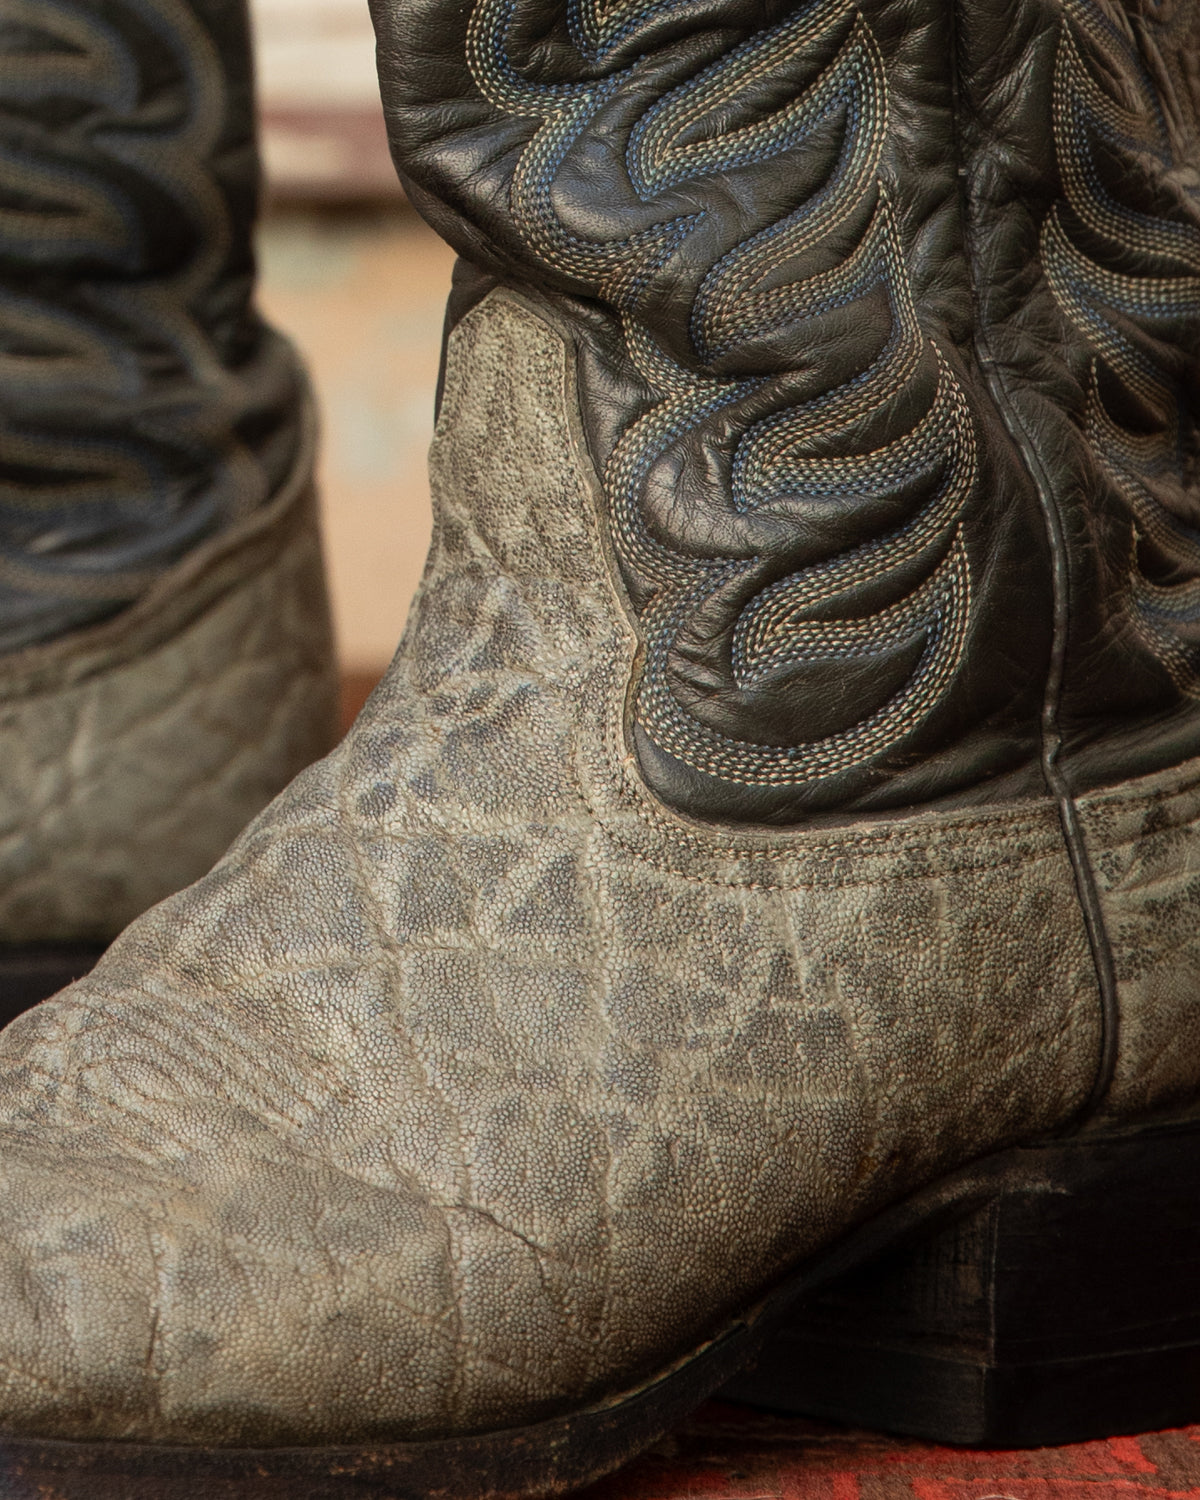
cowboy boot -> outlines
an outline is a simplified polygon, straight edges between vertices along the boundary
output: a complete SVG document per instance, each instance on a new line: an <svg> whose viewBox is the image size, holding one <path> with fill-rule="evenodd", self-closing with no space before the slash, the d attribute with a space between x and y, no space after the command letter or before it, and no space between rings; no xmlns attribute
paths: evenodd
<svg viewBox="0 0 1200 1500"><path fill-rule="evenodd" d="M1200 808L1196 543L1189 527L1195 343L1195 10L1130 14L1092 0L987 0L987 4L654 0L562 7L548 0L377 0L385 101L409 195L460 251L432 473L437 521L429 566L395 662L340 749L299 776L205 879L134 922L89 978L8 1028L0 1044L0 1448L11 1492L62 1495L515 1495L567 1490L617 1465L748 1362L823 1282L1018 1191L1060 1213L1038 1269L1047 1304L1090 1262L1125 1276L1130 1265L1095 1253L1135 1178L1152 1231L1135 1287L1194 1257L1200 1063L1194 887ZM1194 1277L1174 1277L1177 1346L1198 1321ZM1165 1338L1134 1319L1143 1376ZM1089 1312L1093 1333L1124 1337L1109 1302Z"/></svg>
<svg viewBox="0 0 1200 1500"><path fill-rule="evenodd" d="M254 313L252 233L258 187L249 42L243 7L209 0L6 0L0 26L0 839L0 1005L18 1006L20 979L42 980L26 944L103 942L157 900L203 874L248 820L331 742L333 684L329 628L312 493L312 420L305 378L292 349Z"/></svg>

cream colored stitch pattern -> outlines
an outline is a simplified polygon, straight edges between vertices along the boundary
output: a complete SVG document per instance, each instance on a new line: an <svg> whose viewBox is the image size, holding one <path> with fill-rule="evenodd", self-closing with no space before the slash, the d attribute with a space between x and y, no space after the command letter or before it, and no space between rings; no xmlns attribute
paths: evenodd
<svg viewBox="0 0 1200 1500"><path fill-rule="evenodd" d="M960 668L972 609L971 570L959 523L978 470L973 423L962 390L940 351L919 327L893 209L879 176L888 127L887 85L878 46L863 18L848 0L819 0L730 50L649 87L648 71L665 65L648 54L605 75L603 65L639 31L683 9L682 0L572 5L568 19L572 42L598 77L579 83L531 83L511 62L510 34L519 18L517 0L479 0L470 25L469 60L477 86L495 109L541 122L520 156L510 192L511 216L541 262L583 283L620 313L628 353L656 398L617 441L604 474L616 548L646 643L634 717L652 743L690 767L741 786L793 787L865 766L903 742L941 699ZM862 716L788 743L770 743L720 727L679 691L680 639L705 614L734 623L719 666L727 698L746 703L787 687L806 666L890 660L881 699L846 710ZM819 383L777 349L871 298L886 301L888 331L857 365ZM777 185L780 156L789 154L800 175L822 149L832 158L828 173L774 220L748 234L722 206L723 184L769 166ZM596 206L615 227L611 238L571 231L562 185L579 144L607 156L602 182L617 181L634 205L622 223L610 200ZM720 467L695 521L675 515L671 474L702 444ZM701 268L684 327L663 316L661 286L685 240L684 264ZM811 545L798 567L769 567L832 518L841 526L841 543ZM899 425L891 413L901 396L917 414Z"/></svg>
<svg viewBox="0 0 1200 1500"><path fill-rule="evenodd" d="M1200 335L1200 231L1193 222L1152 215L1122 201L1104 161L1121 163L1135 181L1144 177L1146 167L1180 181L1167 124L1127 21L1088 0L1064 0L1054 91L1054 134L1065 199L1050 212L1041 235L1045 272L1062 313L1093 349L1086 418L1087 435L1105 470L1132 510L1135 531L1128 590L1129 613L1139 634L1186 696L1200 697L1200 654L1195 643L1200 621L1200 534L1185 520L1178 503L1188 485L1190 427L1180 348ZM1148 577L1140 553L1155 555L1163 582ZM1127 271L1131 254L1150 263L1145 273Z"/></svg>

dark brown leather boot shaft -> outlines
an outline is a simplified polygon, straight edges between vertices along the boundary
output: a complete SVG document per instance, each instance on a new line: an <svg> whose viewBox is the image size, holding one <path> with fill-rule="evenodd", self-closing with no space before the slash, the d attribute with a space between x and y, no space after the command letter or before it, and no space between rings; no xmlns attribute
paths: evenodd
<svg viewBox="0 0 1200 1500"><path fill-rule="evenodd" d="M244 3L239 0L5 0L0 24L0 651L16 649L110 614L138 598L192 547L244 518L277 493L301 458L304 381L288 345L263 325L251 306L254 267L251 238L258 194L251 56Z"/></svg>
<svg viewBox="0 0 1200 1500"><path fill-rule="evenodd" d="M292 349L255 314L252 238L259 186L249 36L243 0L4 0L0 7L0 945L109 940L142 910L203 874L248 820L332 741L335 681L313 490L313 424L306 380ZM13 969L24 961L0 950L0 1007ZM88 966L67 952L67 977Z"/></svg>
<svg viewBox="0 0 1200 1500"><path fill-rule="evenodd" d="M1200 15L1194 3L1108 5L1089 0L1028 0L1020 5L963 6L958 37L966 214L978 308L979 342L997 409L1014 435L1045 510L1057 562L1058 645L1048 704L1048 746L1073 792L1160 768L1195 754L1200 743L1200 506L1197 502L1197 415L1200 410L1200 106L1196 63Z"/></svg>
<svg viewBox="0 0 1200 1500"><path fill-rule="evenodd" d="M613 543L644 646L629 704L634 740L646 779L672 805L703 816L782 822L900 805L1008 799L1040 789L1044 763L1055 791L1129 777L1194 752L1200 732L1193 696L1198 546L1189 529L1197 255L1193 103L1183 66L1191 14L1128 16L1093 5L876 4L623 6L380 4L382 73L397 159L415 201L466 259L457 313L497 276L553 301L570 322L580 353L584 423L605 491Z"/></svg>

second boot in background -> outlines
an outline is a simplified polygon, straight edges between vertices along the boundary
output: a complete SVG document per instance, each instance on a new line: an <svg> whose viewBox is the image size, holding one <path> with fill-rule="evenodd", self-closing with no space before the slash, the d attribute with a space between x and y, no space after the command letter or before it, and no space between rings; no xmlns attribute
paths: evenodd
<svg viewBox="0 0 1200 1500"><path fill-rule="evenodd" d="M330 745L336 684L313 491L314 419L305 375L290 345L255 314L252 233L259 197L251 54L244 6L212 0L9 0L0 19L0 910L0 1008L20 1004L32 976L30 944L102 944L145 907L204 873L240 829L292 775Z"/></svg>

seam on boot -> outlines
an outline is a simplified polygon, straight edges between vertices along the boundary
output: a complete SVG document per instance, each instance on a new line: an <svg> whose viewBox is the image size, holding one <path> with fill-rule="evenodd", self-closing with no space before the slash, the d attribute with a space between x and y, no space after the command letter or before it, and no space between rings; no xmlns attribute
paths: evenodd
<svg viewBox="0 0 1200 1500"><path fill-rule="evenodd" d="M1042 768L1047 788L1057 804L1065 846L1072 867L1081 911L1095 965L1100 1001L1100 1048L1092 1091L1067 1131L1078 1130L1097 1112L1115 1075L1120 1017L1114 956L1091 859L1084 840L1075 803L1058 763L1062 740L1058 717L1061 700L1070 617L1069 579L1061 513L1032 439L1010 399L990 343L978 291L978 261L974 249L974 224L960 156L959 183L964 245L972 289L976 353L997 417L1012 440L1036 490L1051 557L1051 576L1053 588L1053 641L1042 711ZM951 0L951 102L954 139L958 153L961 133L960 57L958 39L958 0Z"/></svg>

